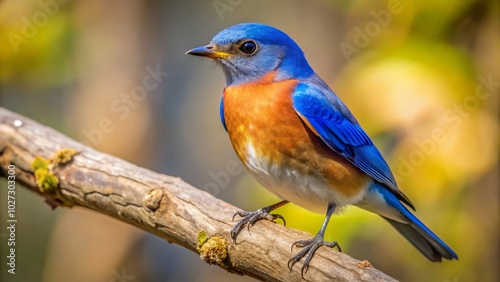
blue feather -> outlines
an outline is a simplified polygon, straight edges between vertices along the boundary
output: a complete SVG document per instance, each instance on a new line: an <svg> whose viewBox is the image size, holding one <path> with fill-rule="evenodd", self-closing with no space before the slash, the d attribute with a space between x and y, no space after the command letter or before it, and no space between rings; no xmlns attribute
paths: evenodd
<svg viewBox="0 0 500 282"><path fill-rule="evenodd" d="M224 98L222 97L220 101L219 112L221 121L223 126L227 133L227 128L225 120L224 111Z"/></svg>
<svg viewBox="0 0 500 282"><path fill-rule="evenodd" d="M409 199L398 189L395 179L388 165L380 153L371 140L342 101L330 90L326 84L314 75L309 81L303 82L298 85L292 97L293 105L295 109L302 117L306 118L308 122L319 135L319 136L330 148L344 157L375 180L388 186L391 190L399 199L413 208L413 206Z"/></svg>
<svg viewBox="0 0 500 282"><path fill-rule="evenodd" d="M429 229L398 200L393 193L383 186L376 184L371 187L370 190L371 195L375 197L376 194L381 195L387 205L394 209L386 208L384 212L401 213L408 222L403 222L383 216L382 217L386 220L403 236L411 243L425 256L432 261L441 261L441 258L452 259L458 259L457 254L436 235Z"/></svg>
<svg viewBox="0 0 500 282"><path fill-rule="evenodd" d="M296 43L285 33L273 27L257 23L244 23L232 26L220 32L212 39L212 43L227 49L231 49L231 47L251 38L258 46L256 53L251 56L232 56L230 60L220 59L219 61L226 75L226 86L235 85L257 80L272 71L277 71L276 79L280 80L306 78L314 74L314 72L306 60L302 51Z"/></svg>

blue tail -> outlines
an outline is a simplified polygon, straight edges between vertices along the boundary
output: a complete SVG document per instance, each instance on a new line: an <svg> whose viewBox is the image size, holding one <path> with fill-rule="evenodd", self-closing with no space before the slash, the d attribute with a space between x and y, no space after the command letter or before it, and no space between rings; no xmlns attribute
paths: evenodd
<svg viewBox="0 0 500 282"><path fill-rule="evenodd" d="M403 236L419 250L425 257L434 262L440 262L442 258L449 259L458 259L457 254L430 230L414 215L401 203L391 191L380 184L376 183L370 187L363 201L357 204L357 206L378 214L386 220Z"/></svg>

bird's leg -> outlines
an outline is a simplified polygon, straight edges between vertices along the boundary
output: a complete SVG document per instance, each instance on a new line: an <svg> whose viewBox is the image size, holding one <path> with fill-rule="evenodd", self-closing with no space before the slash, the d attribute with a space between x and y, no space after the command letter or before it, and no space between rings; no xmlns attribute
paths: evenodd
<svg viewBox="0 0 500 282"><path fill-rule="evenodd" d="M316 236L311 239L307 240L301 240L294 243L291 247L292 251L294 246L303 247L303 249L293 256L288 262L288 266L291 272L294 265L304 257L305 258L301 272L302 278L303 278L304 273L308 272L309 264L315 252L320 246L324 245L330 247L330 248L337 247L340 252L341 249L338 243L334 241L332 242L328 242L324 240L324 234L330 219L335 209L336 205L334 204L329 204L327 210L326 216L322 225L322 226Z"/></svg>
<svg viewBox="0 0 500 282"><path fill-rule="evenodd" d="M270 212L288 203L288 201L284 200L280 202L269 206L261 208L254 212L238 211L233 216L233 220L236 215L242 217L238 223L234 225L234 226L231 230L230 234L233 241L236 241L236 238L243 227L246 225L248 229L256 222L262 219L266 219L272 221L277 219L281 219L286 226L286 221L281 215L277 214L270 214Z"/></svg>

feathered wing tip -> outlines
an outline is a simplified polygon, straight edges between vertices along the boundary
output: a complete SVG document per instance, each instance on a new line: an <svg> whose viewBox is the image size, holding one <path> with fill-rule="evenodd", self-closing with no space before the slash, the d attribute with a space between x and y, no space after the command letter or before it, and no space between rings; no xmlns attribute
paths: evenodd
<svg viewBox="0 0 500 282"><path fill-rule="evenodd" d="M420 222L415 218L418 222L413 222L409 224L402 223L385 217L382 217L385 219L404 237L426 257L431 261L436 262L440 262L442 258L451 260L454 259L459 259L456 253L440 239Z"/></svg>
<svg viewBox="0 0 500 282"><path fill-rule="evenodd" d="M457 254L445 243L427 227L401 203L393 191L379 183L372 185L362 201L356 205L362 208L375 213L379 215L386 220L404 237L426 257L433 262L439 262L443 259L458 259Z"/></svg>

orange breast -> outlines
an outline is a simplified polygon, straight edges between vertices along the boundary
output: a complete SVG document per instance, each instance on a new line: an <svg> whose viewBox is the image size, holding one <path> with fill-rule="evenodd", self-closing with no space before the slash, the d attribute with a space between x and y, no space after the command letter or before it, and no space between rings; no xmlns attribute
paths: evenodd
<svg viewBox="0 0 500 282"><path fill-rule="evenodd" d="M238 156L243 163L247 165L248 157L248 145L251 144L256 154L267 157L274 165L292 167L303 175L316 175L322 178L336 190L347 197L357 194L365 185L370 178L345 159L333 151L312 131L303 122L293 108L291 96L298 83L297 79L277 82L273 82L273 75L271 74L260 81L227 87L224 92L224 116L230 139Z"/></svg>

